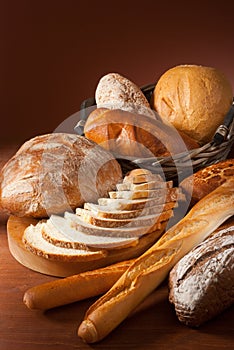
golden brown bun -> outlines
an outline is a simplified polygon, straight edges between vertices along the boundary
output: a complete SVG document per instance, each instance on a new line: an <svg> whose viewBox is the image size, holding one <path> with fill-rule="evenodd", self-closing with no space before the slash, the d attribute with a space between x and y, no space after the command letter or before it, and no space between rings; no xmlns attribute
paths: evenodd
<svg viewBox="0 0 234 350"><path fill-rule="evenodd" d="M221 72L214 68L194 65L181 65L170 69L163 74L156 85L153 95L152 102L152 106L158 113L164 122L168 122L178 129L184 131L185 133L201 143L209 142L212 138L217 128L223 121L224 117L230 108L232 103L233 95L231 84Z"/></svg>
<svg viewBox="0 0 234 350"><path fill-rule="evenodd" d="M38 136L26 142L8 162L1 171L0 176L1 183L0 192L0 200L1 206L7 213L19 216L33 217L37 218L50 216L49 214L61 213L67 210L74 209L79 206L88 201L92 202L103 196L107 196L109 191L113 190L117 182L122 178L122 174L120 166L110 153L97 145L81 136L71 134L59 133Z"/></svg>
<svg viewBox="0 0 234 350"><path fill-rule="evenodd" d="M180 184L180 186L187 197L191 197L191 201L190 206L192 206L199 201L205 196L212 191L225 182L230 178L234 177L234 159L227 159L229 160L220 161L219 163L211 165L198 171L194 174L184 179Z"/></svg>
<svg viewBox="0 0 234 350"><path fill-rule="evenodd" d="M125 111L118 109L114 110L110 110L103 108L98 108L91 113L88 118L84 129L85 135L87 138L99 144L104 148L120 156L144 157L161 156L166 156L172 154L176 154L185 151L187 146L188 149L193 149L199 147L198 143L183 133L179 133L173 128L155 119L142 115Z"/></svg>

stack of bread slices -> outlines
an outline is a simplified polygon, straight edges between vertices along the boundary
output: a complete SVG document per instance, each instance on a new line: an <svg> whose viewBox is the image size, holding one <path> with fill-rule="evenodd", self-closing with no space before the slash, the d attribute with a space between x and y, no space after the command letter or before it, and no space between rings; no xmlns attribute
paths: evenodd
<svg viewBox="0 0 234 350"><path fill-rule="evenodd" d="M38 221L36 225L30 225L25 231L23 235L23 242L26 248L35 254L45 258L55 260L78 261L103 259L114 252L115 259L110 262L134 257L139 254L144 250L148 248L149 244L153 244L163 233L169 220L173 215L173 209L178 205L178 201L185 199L179 188L173 186L173 181L164 181L160 175L152 174L150 171L142 169L135 169L125 176L122 182L116 185L116 191L109 192L109 198L99 198L98 204L90 203L85 203L83 208L77 208L75 213L65 212L62 216L56 215L51 215L48 219ZM142 246L141 240L146 238L145 242Z"/></svg>

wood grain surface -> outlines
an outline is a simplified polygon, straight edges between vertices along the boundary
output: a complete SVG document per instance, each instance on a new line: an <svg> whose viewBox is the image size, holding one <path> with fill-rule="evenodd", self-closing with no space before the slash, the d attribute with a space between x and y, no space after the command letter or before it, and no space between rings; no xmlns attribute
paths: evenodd
<svg viewBox="0 0 234 350"><path fill-rule="evenodd" d="M168 301L167 284L162 285L157 291L157 301L154 306L134 314L125 321L103 341L94 345L85 344L77 337L77 329L87 309L93 303L94 298L44 312L38 311L32 311L26 308L22 301L24 292L29 288L35 285L53 280L56 278L32 271L18 263L11 255L8 246L6 230L7 216L0 214L0 350L39 350L56 349L60 350L79 349L150 349L173 349L177 350L194 349L223 349L230 350L234 348L234 307L230 308L214 319L204 325L199 329L192 329L180 324L171 305ZM0 167L4 164L15 151L19 145L0 146ZM234 150L233 148L229 157L234 157Z"/></svg>

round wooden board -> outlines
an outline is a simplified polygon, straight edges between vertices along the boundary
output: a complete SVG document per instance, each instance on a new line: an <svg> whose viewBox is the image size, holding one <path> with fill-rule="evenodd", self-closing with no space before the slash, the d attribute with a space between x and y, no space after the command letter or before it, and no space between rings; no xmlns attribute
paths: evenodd
<svg viewBox="0 0 234 350"><path fill-rule="evenodd" d="M141 238L137 246L109 251L108 255L99 259L82 261L68 262L49 259L35 254L26 249L22 241L22 237L25 229L31 224L36 225L37 220L29 218L10 216L7 223L8 243L11 254L19 263L32 270L45 274L58 277L66 277L72 275L106 266L116 262L134 258L140 255L154 243L162 233L164 229L146 235Z"/></svg>

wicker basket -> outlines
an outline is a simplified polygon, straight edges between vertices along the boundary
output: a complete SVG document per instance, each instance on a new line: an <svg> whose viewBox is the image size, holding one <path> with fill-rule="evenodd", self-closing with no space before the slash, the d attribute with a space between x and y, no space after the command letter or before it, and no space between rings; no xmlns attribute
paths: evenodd
<svg viewBox="0 0 234 350"><path fill-rule="evenodd" d="M178 154L172 157L159 157L141 158L137 159L133 158L123 159L118 159L122 167L124 173L135 168L139 167L148 169L154 173L158 173L163 171L166 179L177 180L180 176L180 180L185 177L191 172L191 167L193 172L212 164L216 163L227 158L227 156L231 149L234 139L234 103L226 116L223 124L219 126L211 142L208 143L199 148ZM96 103L94 98L89 98L83 102L81 106L80 117L81 119L75 129L76 133L83 134L83 129L91 107L95 108ZM149 84L141 88L141 89L149 102L154 90L155 84Z"/></svg>

